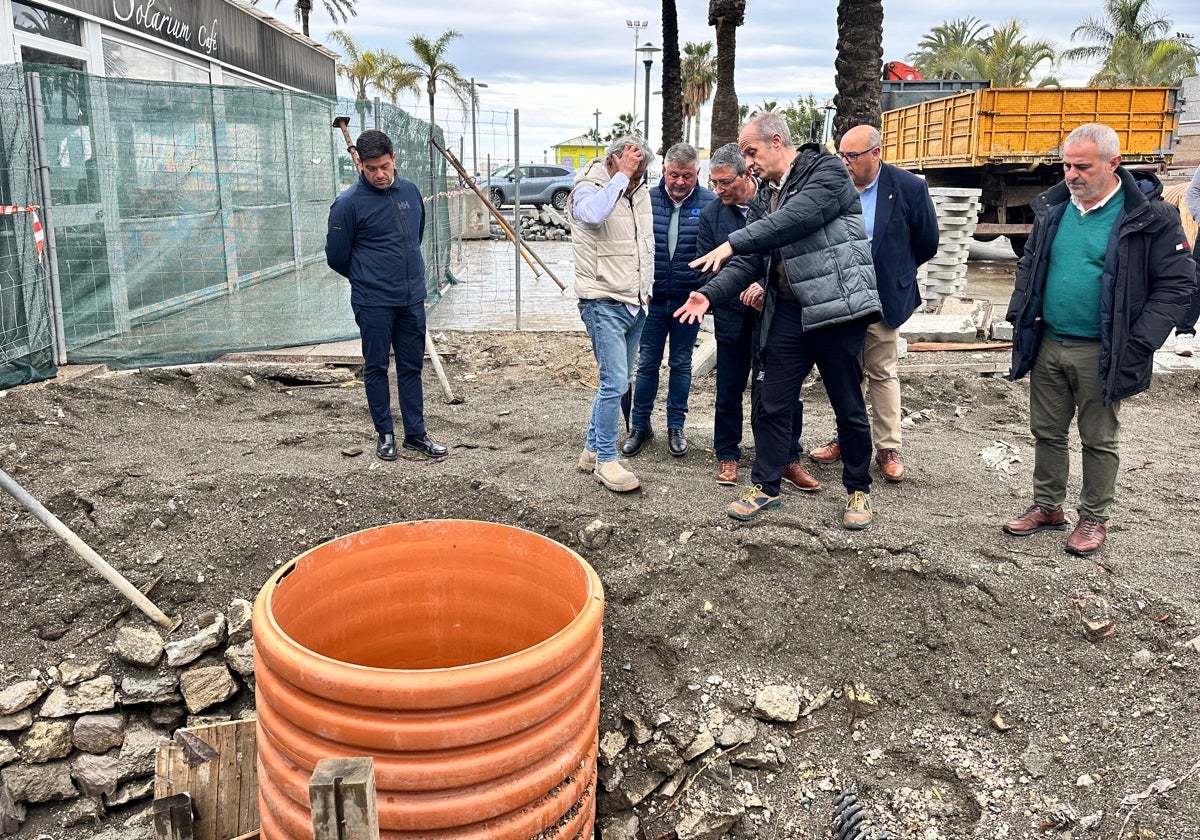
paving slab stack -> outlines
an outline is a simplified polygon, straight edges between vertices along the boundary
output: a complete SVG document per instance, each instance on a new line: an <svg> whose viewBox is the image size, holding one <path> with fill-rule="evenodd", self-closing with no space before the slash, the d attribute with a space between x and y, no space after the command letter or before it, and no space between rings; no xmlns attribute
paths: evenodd
<svg viewBox="0 0 1200 840"><path fill-rule="evenodd" d="M967 263L970 243L979 216L981 189L975 188L931 187L929 191L937 213L940 233L940 241L937 253L931 260L918 269L917 278L926 309L933 311L944 297L962 294L966 285Z"/></svg>

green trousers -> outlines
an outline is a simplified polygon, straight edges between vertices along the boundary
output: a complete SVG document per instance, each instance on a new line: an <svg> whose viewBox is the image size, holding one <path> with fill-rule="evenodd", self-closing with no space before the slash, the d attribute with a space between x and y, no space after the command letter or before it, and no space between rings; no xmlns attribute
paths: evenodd
<svg viewBox="0 0 1200 840"><path fill-rule="evenodd" d="M1109 506L1114 497L1119 464L1119 401L1104 405L1099 371L1100 342L1065 342L1043 339L1030 374L1030 428L1036 442L1033 480L1034 502L1047 507L1057 507L1065 502L1070 462L1068 444L1071 421L1078 411L1077 426L1082 446L1082 487L1078 510L1080 515L1107 522Z"/></svg>

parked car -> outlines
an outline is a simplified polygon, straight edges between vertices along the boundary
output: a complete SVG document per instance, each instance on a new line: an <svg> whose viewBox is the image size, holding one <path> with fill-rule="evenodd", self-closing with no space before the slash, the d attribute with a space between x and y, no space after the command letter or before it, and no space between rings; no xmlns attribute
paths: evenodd
<svg viewBox="0 0 1200 840"><path fill-rule="evenodd" d="M565 166L542 164L521 164L520 191L521 204L540 206L548 204L561 211L566 209L567 199L574 185L575 171ZM478 186L497 208L515 203L516 183L515 167L505 166L494 171L490 177L480 182Z"/></svg>

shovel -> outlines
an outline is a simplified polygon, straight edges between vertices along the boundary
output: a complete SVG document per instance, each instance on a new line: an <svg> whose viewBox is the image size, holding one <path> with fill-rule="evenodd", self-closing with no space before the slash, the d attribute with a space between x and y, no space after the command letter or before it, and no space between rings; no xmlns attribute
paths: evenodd
<svg viewBox="0 0 1200 840"><path fill-rule="evenodd" d="M4 471L0 469L0 487L10 495L73 549L77 554L91 565L155 623L169 631L177 627L181 621L167 616L152 603L148 598L94 551L76 534L42 505Z"/></svg>

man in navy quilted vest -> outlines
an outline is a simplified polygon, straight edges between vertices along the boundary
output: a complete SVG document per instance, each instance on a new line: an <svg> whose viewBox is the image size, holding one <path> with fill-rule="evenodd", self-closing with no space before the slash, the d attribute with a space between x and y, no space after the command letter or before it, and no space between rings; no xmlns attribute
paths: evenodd
<svg viewBox="0 0 1200 840"><path fill-rule="evenodd" d="M668 360L669 375L665 408L669 450L672 456L683 457L688 449L684 428L691 382L692 354L700 323L685 324L673 317L673 313L702 282L700 274L687 264L697 256L696 243L701 210L717 197L714 192L698 186L698 156L694 147L681 141L666 151L663 178L651 194L655 247L654 276L647 319L641 335L631 418L631 433L622 446L622 454L636 456L653 436L651 417L658 391L660 369L666 345L670 345Z"/></svg>

